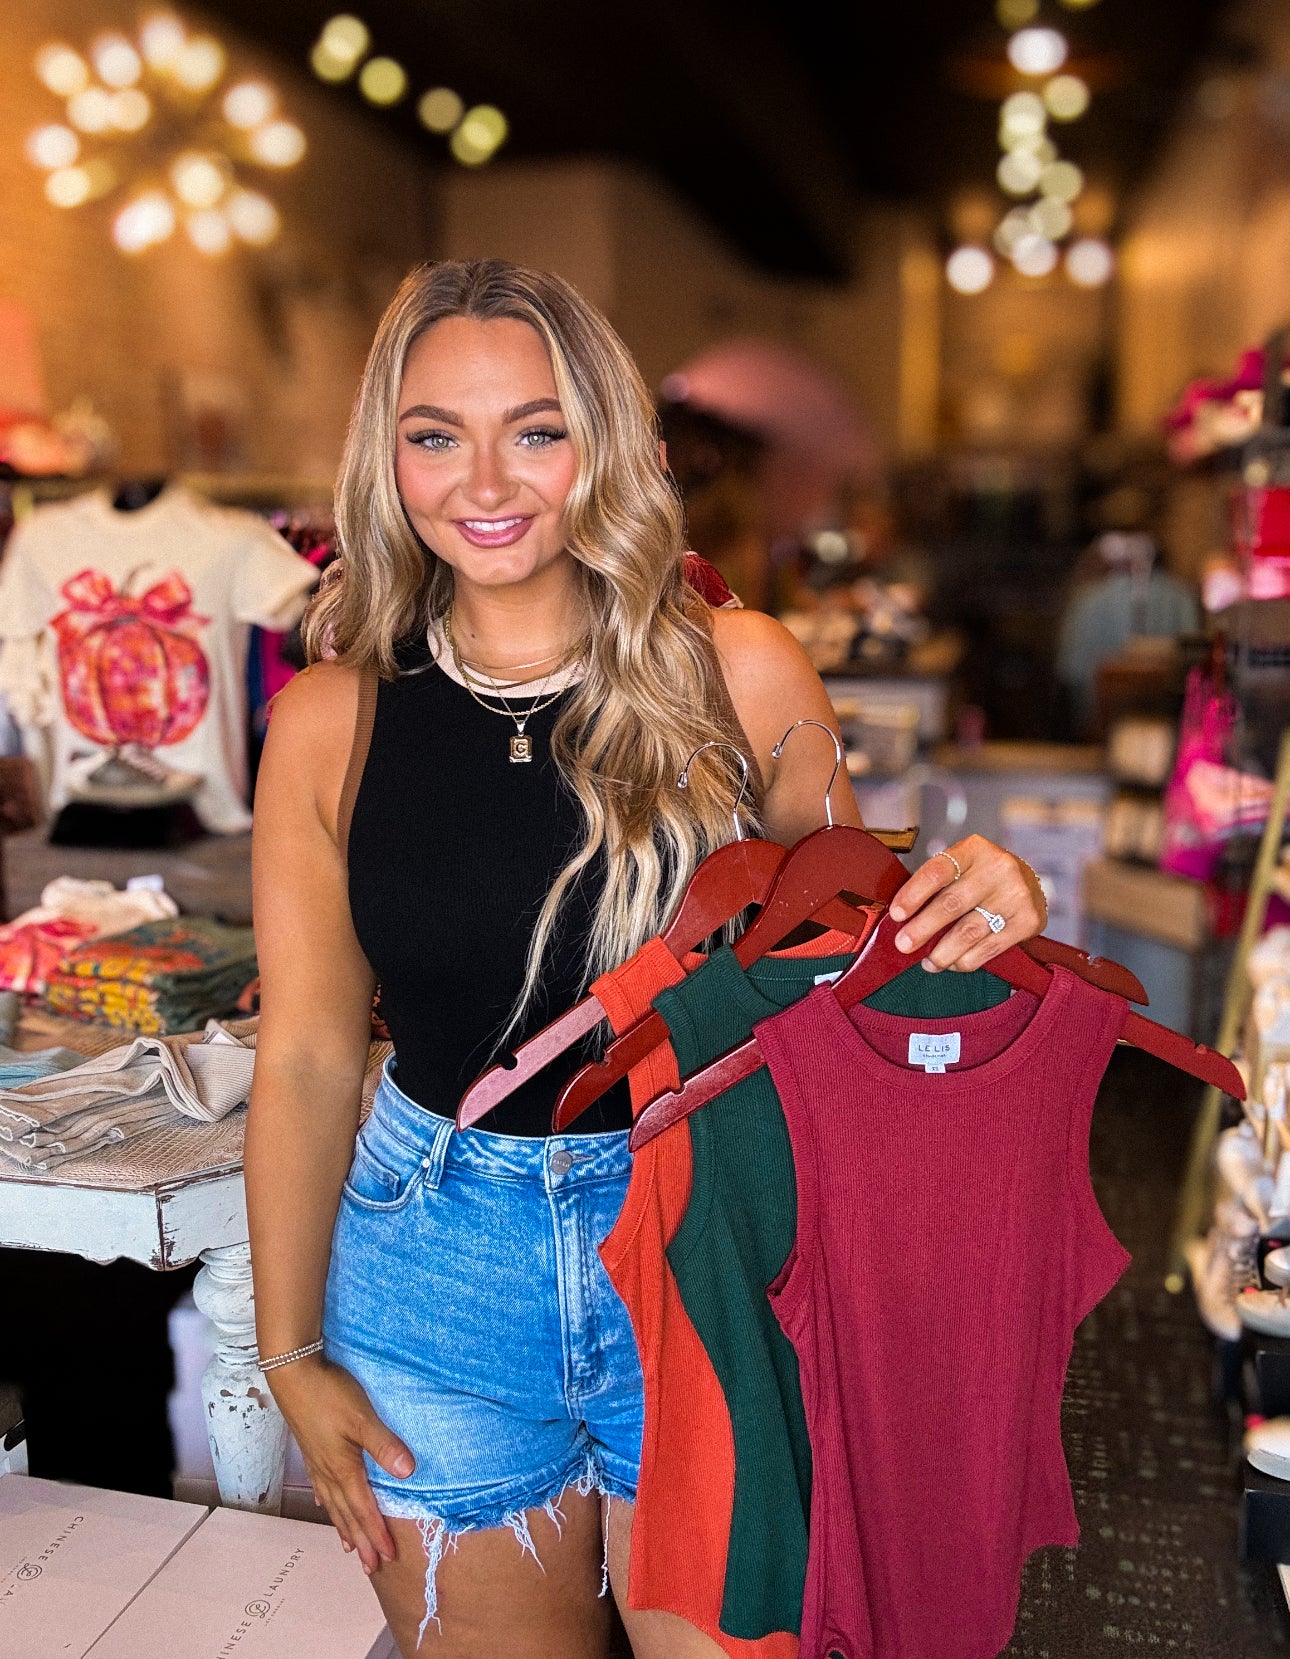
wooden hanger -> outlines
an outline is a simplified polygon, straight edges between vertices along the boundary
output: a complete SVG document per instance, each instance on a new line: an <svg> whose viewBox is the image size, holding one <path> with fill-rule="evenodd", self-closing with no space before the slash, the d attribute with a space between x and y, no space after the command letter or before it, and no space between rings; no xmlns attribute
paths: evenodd
<svg viewBox="0 0 1290 1659"><path fill-rule="evenodd" d="M734 745L710 742L696 749L678 779L678 787L687 788L689 769L698 754L711 747L731 748L742 766L741 788L733 810L735 840L714 850L698 866L687 887L678 910L661 937L668 950L680 961L751 905L764 901L786 857L786 849L776 842L747 838L738 811L749 784L750 768L746 757ZM597 997L590 994L481 1075L461 1097L456 1116L457 1129L470 1128L548 1064L593 1032L607 1013ZM875 912L862 910L840 898L821 908L819 922L862 940L877 921ZM891 833L905 840L909 831Z"/></svg>
<svg viewBox="0 0 1290 1659"><path fill-rule="evenodd" d="M632 1152L766 1064L755 1035L687 1078L679 1089L662 1095L643 1110L635 1122L628 1142ZM1130 1010L1126 1015L1119 1039L1151 1054L1239 1099L1245 1099L1245 1086L1235 1066L1226 1057ZM844 1010L855 1006L899 974L928 955L937 941L936 937L908 953L899 951L894 942L902 924L884 915L863 953L829 989ZM1052 971L1031 959L1020 947L1010 947L984 965L986 970L1016 987L1043 997L1054 979Z"/></svg>
<svg viewBox="0 0 1290 1659"><path fill-rule="evenodd" d="M841 889L884 907L909 877L903 863L866 832L853 826L829 825L803 838L785 858L756 919L732 949L744 970L807 920L821 920ZM564 1086L553 1114L553 1132L560 1132L671 1035L663 1016L652 1012L610 1044L602 1060L585 1066ZM1052 978L1044 963L1062 965L1090 984L1144 1004L1148 996L1134 975L1117 963L1093 958L1074 947L1040 937L1010 951L1014 986L1042 995ZM899 956L903 967L910 967L929 951Z"/></svg>

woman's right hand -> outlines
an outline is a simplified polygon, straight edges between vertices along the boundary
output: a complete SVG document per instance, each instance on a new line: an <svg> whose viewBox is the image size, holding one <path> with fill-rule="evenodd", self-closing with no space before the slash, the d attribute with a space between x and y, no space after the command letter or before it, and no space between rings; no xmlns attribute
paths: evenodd
<svg viewBox="0 0 1290 1659"><path fill-rule="evenodd" d="M378 1417L362 1386L347 1370L316 1355L273 1370L266 1380L302 1452L317 1503L325 1507L347 1550L356 1550L369 1577L383 1561L395 1561L395 1544L372 1494L362 1457L365 1450L381 1468L396 1478L408 1478L416 1465L410 1451Z"/></svg>

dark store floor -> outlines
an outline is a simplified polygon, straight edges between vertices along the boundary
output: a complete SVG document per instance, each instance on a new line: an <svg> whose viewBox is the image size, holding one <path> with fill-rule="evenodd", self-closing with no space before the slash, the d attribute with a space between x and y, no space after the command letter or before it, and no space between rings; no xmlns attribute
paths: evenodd
<svg viewBox="0 0 1290 1659"><path fill-rule="evenodd" d="M1026 1573L1020 1616L1005 1659L1117 1659L1129 1652L1146 1650L1216 1659L1261 1659L1290 1652L1290 1621L1273 1567L1241 1568L1236 1559L1239 1436L1211 1395L1213 1343L1195 1313L1190 1293L1172 1297L1162 1288L1174 1201L1198 1090L1153 1059L1120 1049L1104 1082L1094 1122L1092 1171L1105 1215L1135 1260L1114 1291L1080 1329L1066 1387L1063 1433L1083 1535L1079 1551L1045 1550L1032 1560Z"/></svg>

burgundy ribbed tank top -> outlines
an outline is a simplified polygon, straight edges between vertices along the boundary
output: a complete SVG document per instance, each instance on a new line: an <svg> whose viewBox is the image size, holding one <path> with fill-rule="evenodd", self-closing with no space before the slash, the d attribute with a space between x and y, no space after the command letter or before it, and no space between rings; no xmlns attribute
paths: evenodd
<svg viewBox="0 0 1290 1659"><path fill-rule="evenodd" d="M805 1659L992 1659L1012 1636L1023 1561L1042 1544L1075 1545L1078 1529L1060 1435L1061 1392L1077 1325L1113 1285L1129 1260L1102 1217L1090 1182L1087 1143L1095 1095L1124 1019L1126 1004L1059 969L1042 1001L1020 991L991 1011L950 1020L913 1020L857 1007L844 1013L827 985L755 1028L787 1117L798 1182L798 1231L794 1250L771 1294L777 1316L798 1355L814 1460L809 1559L800 1652ZM917 1061L950 1053L955 1033L959 1052L938 1075Z"/></svg>

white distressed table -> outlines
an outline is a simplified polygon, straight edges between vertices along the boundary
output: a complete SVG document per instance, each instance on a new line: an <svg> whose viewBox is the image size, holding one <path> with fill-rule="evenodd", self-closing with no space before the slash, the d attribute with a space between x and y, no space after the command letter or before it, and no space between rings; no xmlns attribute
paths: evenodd
<svg viewBox="0 0 1290 1659"><path fill-rule="evenodd" d="M218 1346L202 1378L202 1393L221 1504L275 1514L280 1511L287 1430L257 1365L251 1268L241 1162L245 1112L240 1109L216 1124L182 1123L151 1131L124 1145L74 1159L53 1175L27 1175L5 1162L0 1169L0 1246L72 1253L100 1263L125 1258L164 1271L202 1260L194 1288L194 1299L215 1328Z"/></svg>

